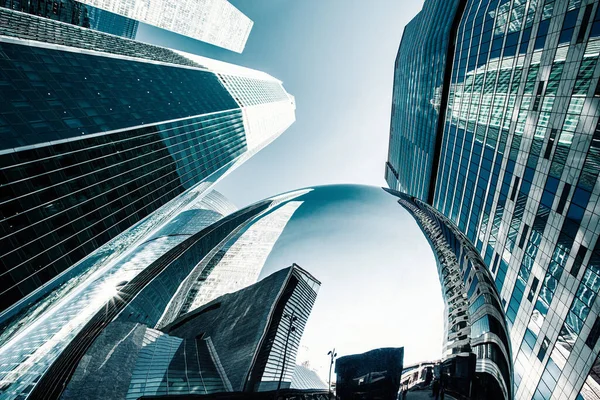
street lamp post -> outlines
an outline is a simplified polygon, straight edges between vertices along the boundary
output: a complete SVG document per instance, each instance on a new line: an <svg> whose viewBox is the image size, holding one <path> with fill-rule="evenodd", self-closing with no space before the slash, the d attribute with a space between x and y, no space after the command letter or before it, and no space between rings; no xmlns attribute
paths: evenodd
<svg viewBox="0 0 600 400"><path fill-rule="evenodd" d="M335 353L335 348L332 348L334 349L330 351L329 350L328 355L330 355L330 362L328 387L328 391L330 398L331 396L331 377L332 367L334 363L334 360L337 355L336 351Z"/></svg>
<svg viewBox="0 0 600 400"><path fill-rule="evenodd" d="M275 396L276 400L277 399L280 388L282 381L285 368L289 338L290 336L296 329L293 324L298 318L294 315L296 310L293 310L291 314L284 314L283 317L289 319L289 324L284 347L284 351L281 371Z"/></svg>

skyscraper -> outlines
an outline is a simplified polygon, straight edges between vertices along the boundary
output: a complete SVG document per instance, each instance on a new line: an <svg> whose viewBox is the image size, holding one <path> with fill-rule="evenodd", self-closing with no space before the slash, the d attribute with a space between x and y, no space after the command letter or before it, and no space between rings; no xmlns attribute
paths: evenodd
<svg viewBox="0 0 600 400"><path fill-rule="evenodd" d="M598 102L600 95L598 58L600 51L600 12L597 1L469 0L463 2L454 20L457 30L449 40L451 57L446 62L445 78L438 91L449 94L439 102L448 106L441 112L443 129L437 131L436 143L430 155L439 165L430 176L428 201L459 227L481 253L495 280L509 323L515 366L515 397L527 399L600 399L599 355L600 351L600 306L597 294L600 287L599 194L600 138Z"/></svg>
<svg viewBox="0 0 600 400"><path fill-rule="evenodd" d="M386 164L385 177L389 187L417 197L422 200L427 200L429 193L429 179L436 164L433 154L439 122L446 108L443 103L442 82L445 75L449 46L453 45L451 37L456 28L453 17L462 4L461 0L436 1L428 0L424 3L422 11L405 26L395 63L388 160Z"/></svg>
<svg viewBox="0 0 600 400"><path fill-rule="evenodd" d="M6 9L0 9L0 47L5 55L0 61L3 105L0 132L0 163L2 184L0 191L0 302L3 311L58 277L86 256L188 189L195 187L204 190L272 141L294 121L295 102L279 81L264 73L170 50Z"/></svg>
<svg viewBox="0 0 600 400"><path fill-rule="evenodd" d="M136 39L139 22L148 24L240 53L243 51L253 25L252 21L226 0L155 0L151 1L137 0L118 1L108 0L0 0L0 7L18 11L132 39Z"/></svg>
<svg viewBox="0 0 600 400"><path fill-rule="evenodd" d="M82 0L83 3L141 22L199 40L240 53L244 48L253 25L252 21L226 0L155 0L151 1L137 0L120 1L106 0Z"/></svg>
<svg viewBox="0 0 600 400"><path fill-rule="evenodd" d="M0 0L0 7L2 7L46 18L91 29L131 39L135 39L139 25L138 21L73 0Z"/></svg>

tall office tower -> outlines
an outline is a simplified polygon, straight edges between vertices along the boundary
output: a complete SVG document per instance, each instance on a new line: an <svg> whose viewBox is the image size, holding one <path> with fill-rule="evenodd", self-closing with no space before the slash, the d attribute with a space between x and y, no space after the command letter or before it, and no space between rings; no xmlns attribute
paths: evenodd
<svg viewBox="0 0 600 400"><path fill-rule="evenodd" d="M437 160L433 157L436 138L436 133L440 128L439 121L443 119L446 104L442 102L446 94L442 92L442 82L445 76L447 55L453 45L451 38L456 29L453 17L460 8L461 0L440 1L434 0L426 0L420 13L405 26L394 68L394 79L388 157L385 172L385 178L390 188L412 195L422 200L427 200L430 192L430 178L437 165Z"/></svg>
<svg viewBox="0 0 600 400"><path fill-rule="evenodd" d="M138 21L73 0L0 0L0 7L6 8L27 13L54 20L132 39L136 37L139 24Z"/></svg>
<svg viewBox="0 0 600 400"><path fill-rule="evenodd" d="M254 22L226 0L131 0L125 1L103 0L81 0L81 2L134 20L164 29L230 50L241 53L244 48Z"/></svg>
<svg viewBox="0 0 600 400"><path fill-rule="evenodd" d="M260 222L261 217L269 218L270 213L285 205L281 201L290 201L308 191L304 190L263 201L231 214L207 226L212 221L231 208L218 193L206 195L198 202L187 202L167 224L153 225L155 214L163 212L163 207L140 225L146 233L143 239L128 247L119 257L98 263L92 262L40 302L36 302L34 312L23 314L11 327L11 332L0 337L0 395L7 399L22 398L58 398L85 353L103 331L104 327L116 318L120 321L144 324L153 329L161 329L185 314L186 300L194 299L198 291L198 277L210 276L210 269L222 248L251 225ZM129 241L129 231L117 237L115 241ZM192 189L183 194L184 198L196 190ZM179 202L179 197L169 204ZM104 256L95 258L103 261ZM110 248L120 248L113 244ZM36 309L38 303L44 305Z"/></svg>
<svg viewBox="0 0 600 400"><path fill-rule="evenodd" d="M596 0L522 1L469 0L464 2L464 12L457 14L458 31L451 39L455 48L444 85L448 93L443 132L432 155L439 160L433 184L432 205L454 222L479 249L494 276L509 322L515 367L515 394L518 399L600 399L600 340L600 306L597 294L600 287L599 194L600 151L599 98L600 9Z"/></svg>
<svg viewBox="0 0 600 400"><path fill-rule="evenodd" d="M3 103L0 131L0 165L2 184L0 188L0 304L3 311L58 277L89 254L185 191L203 183L213 183L275 139L294 121L294 99L284 89L281 82L264 73L170 50L6 9L0 9L0 47L2 51L0 87Z"/></svg>
<svg viewBox="0 0 600 400"><path fill-rule="evenodd" d="M507 325L499 296L490 273L475 248L456 226L435 209L424 202L401 193L393 193L400 197L399 203L414 217L430 244L435 255L445 306L444 341L441 364L442 375L446 375L444 371L453 371L445 383L447 389L471 399L512 399L513 395L511 350Z"/></svg>

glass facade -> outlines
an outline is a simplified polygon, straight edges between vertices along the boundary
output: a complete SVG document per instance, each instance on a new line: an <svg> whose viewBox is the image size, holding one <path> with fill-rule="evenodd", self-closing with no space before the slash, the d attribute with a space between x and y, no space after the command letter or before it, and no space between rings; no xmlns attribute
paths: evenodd
<svg viewBox="0 0 600 400"><path fill-rule="evenodd" d="M290 388L294 374L296 357L304 329L317 296L319 288L321 283L306 271L293 264L287 279L287 287L280 293L280 298L288 301L281 301L274 310L272 320L264 338L261 350L257 355L253 371L250 375L249 388L255 391L264 391L275 390L279 387L284 388Z"/></svg>
<svg viewBox="0 0 600 400"><path fill-rule="evenodd" d="M129 18L90 6L74 0L0 0L0 7L2 7L38 16L99 31L131 39L136 37L139 22Z"/></svg>
<svg viewBox="0 0 600 400"><path fill-rule="evenodd" d="M220 250L218 256L211 260L211 264L197 280L186 301L187 307L180 312L199 307L224 294L238 290L257 281L259 274L274 246L294 213L303 202L291 201L278 208L243 230Z"/></svg>
<svg viewBox="0 0 600 400"><path fill-rule="evenodd" d="M459 19L449 80L444 81L448 94L438 171L432 205L453 221L477 248L494 277L508 320L515 364L515 397L525 399L598 399L600 387L598 377L598 316L600 309L597 297L600 279L598 264L600 246L598 242L600 210L598 176L600 169L599 96L600 11L597 0L468 0Z"/></svg>
<svg viewBox="0 0 600 400"><path fill-rule="evenodd" d="M75 264L185 191L203 183L214 183L277 137L294 121L294 103L279 81L264 73L200 58L195 61L189 55L6 9L0 9L0 15L7 18L1 27L0 46L5 56L0 62L0 88L3 100L0 112L0 312L23 300L49 282L59 278Z"/></svg>
<svg viewBox="0 0 600 400"><path fill-rule="evenodd" d="M240 53L243 51L253 25L252 21L226 0L180 0L175 2L166 0L145 1L141 0L129 0L125 2L118 2L111 0L82 0L82 3L96 7L128 18L164 29Z"/></svg>
<svg viewBox="0 0 600 400"><path fill-rule="evenodd" d="M7 43L1 43L0 47L6 56L1 60L3 105L2 114L4 121L0 138L1 150L56 141L143 125L149 125L161 121L173 120L238 108L237 104L214 73L203 70L162 65L83 53ZM22 160L9 160L8 163L19 161L28 162L27 156Z"/></svg>
<svg viewBox="0 0 600 400"><path fill-rule="evenodd" d="M386 166L385 178L390 188L410 194L426 201L429 194L429 182L435 162L435 149L440 111L444 111L442 100L442 82L444 78L448 48L452 31L454 16L460 7L460 0L442 1L426 0L421 12L405 27L394 68L394 79L388 159Z"/></svg>
<svg viewBox="0 0 600 400"><path fill-rule="evenodd" d="M125 40L119 37L104 34L72 24L67 24L37 16L0 7L0 18L3 22L0 26L0 34L3 42L11 43L10 38L16 38L46 43L46 45L51 44L63 46L73 49L83 49L103 52L104 53L188 66L202 67L182 54L170 49L131 40ZM55 69L54 74L59 72Z"/></svg>
<svg viewBox="0 0 600 400"><path fill-rule="evenodd" d="M107 298L115 294L107 288L112 285L129 281L164 254L191 236L220 219L222 211L234 209L219 193L211 192L199 201L191 203L185 211L180 212L159 230L142 243L134 247L125 255L111 263L105 268L100 268L77 275L60 291L54 291L51 302L54 309L47 306L30 316L21 317L19 327L10 326L12 333L4 332L0 342L0 353L5 362L0 369L0 385L6 387L11 380L17 384L10 386L8 393L16 393L23 390L36 375L41 375L49 365L89 320L103 305ZM24 360L37 363L35 367L25 368ZM19 369L26 373L22 377Z"/></svg>
<svg viewBox="0 0 600 400"><path fill-rule="evenodd" d="M85 11L84 18L84 27L88 27L91 29L131 39L135 39L136 38L139 22L135 20L88 5L82 5Z"/></svg>
<svg viewBox="0 0 600 400"><path fill-rule="evenodd" d="M293 374L290 388L295 389L321 389L328 390L328 384L322 381L318 374L314 371L309 368L302 365L296 365Z"/></svg>

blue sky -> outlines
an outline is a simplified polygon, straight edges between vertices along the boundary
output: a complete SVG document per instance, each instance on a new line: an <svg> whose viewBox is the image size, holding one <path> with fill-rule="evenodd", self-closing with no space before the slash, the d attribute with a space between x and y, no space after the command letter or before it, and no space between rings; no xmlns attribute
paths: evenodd
<svg viewBox="0 0 600 400"><path fill-rule="evenodd" d="M404 26L422 7L422 0L230 0L234 5L255 22L243 53L239 54L148 26L140 26L138 39L264 71L283 81L287 91L295 96L297 106L295 123L277 140L217 185L217 189L240 207L272 195L302 187L333 183L357 183L384 186L384 165L387 155L394 63Z"/></svg>

